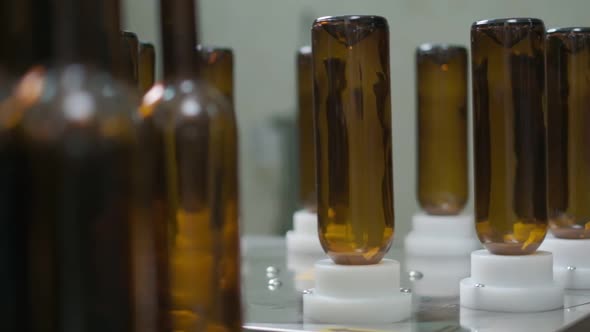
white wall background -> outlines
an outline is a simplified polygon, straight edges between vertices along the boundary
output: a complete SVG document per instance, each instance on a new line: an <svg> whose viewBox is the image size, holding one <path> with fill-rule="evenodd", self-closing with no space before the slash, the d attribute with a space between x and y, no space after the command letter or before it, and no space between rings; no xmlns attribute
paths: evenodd
<svg viewBox="0 0 590 332"><path fill-rule="evenodd" d="M285 130L280 131L295 120L295 75L294 58L296 49L310 42L309 29L314 18L327 15L356 14L377 14L387 18L390 26L391 57L396 238L394 243L399 246L401 237L409 230L410 218L417 208L415 197L415 108L414 49L421 42L447 42L468 45L470 24L477 19L527 16L542 18L548 27L580 25L590 25L590 0L371 0L200 0L202 39L205 44L233 47L236 58L236 107L241 133L241 172L244 232L251 234L269 234L281 231L289 224L288 216L293 205L293 191L287 185L296 179L292 162L285 157L291 152L284 150ZM158 0L125 0L125 28L137 32L141 39L155 42L159 55Z"/></svg>

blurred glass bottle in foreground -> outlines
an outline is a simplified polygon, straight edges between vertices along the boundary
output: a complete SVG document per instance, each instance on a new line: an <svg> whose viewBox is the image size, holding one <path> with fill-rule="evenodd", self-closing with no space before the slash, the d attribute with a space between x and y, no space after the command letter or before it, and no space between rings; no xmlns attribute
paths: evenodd
<svg viewBox="0 0 590 332"><path fill-rule="evenodd" d="M590 28L563 28L549 30L546 38L547 56L548 144L549 214L551 231L556 237L573 239L590 238L590 147L590 133L588 126L590 115L588 108L590 104Z"/></svg>
<svg viewBox="0 0 590 332"><path fill-rule="evenodd" d="M2 331L31 331L30 308L31 303L29 258L30 254L28 236L30 227L28 218L32 208L29 203L30 187L27 157L22 130L22 117L25 110L38 99L44 70L40 67L31 68L35 65L45 65L50 61L53 50L51 40L51 18L47 14L50 1L30 0L9 0L0 2L0 38L5 46L0 49L0 225L2 229L0 233L0 315ZM31 71L21 80L27 70Z"/></svg>
<svg viewBox="0 0 590 332"><path fill-rule="evenodd" d="M313 86L312 55L310 46L300 48L297 54L297 83L298 105L297 121L298 129L299 167L299 202L302 207L312 212L316 212L317 208L316 179L315 142L313 115Z"/></svg>
<svg viewBox="0 0 590 332"><path fill-rule="evenodd" d="M357 265L378 263L391 246L394 230L390 87L389 56L389 31L387 21L381 16L340 16L319 18L314 23L312 29L314 81L314 102L318 195L318 218L320 241L325 251L335 263Z"/></svg>
<svg viewBox="0 0 590 332"><path fill-rule="evenodd" d="M473 92L475 206L477 234L485 247L493 254L518 255L534 253L544 239L547 230L546 147L544 46L545 30L542 20L527 18L490 20L475 22L471 29Z"/></svg>
<svg viewBox="0 0 590 332"><path fill-rule="evenodd" d="M461 212L467 201L468 192L467 147L467 54L465 47L440 44L423 44L416 50L417 74L417 90L418 94L417 105L418 177L418 201L426 213L433 215L455 215Z"/></svg>
<svg viewBox="0 0 590 332"><path fill-rule="evenodd" d="M156 179L154 195L150 199L158 217L157 225L164 235L158 242L159 269L167 275L160 282L160 313L165 316L167 329L183 331L210 330L241 330L237 176L236 125L231 106L218 91L201 81L195 54L198 35L195 30L195 4L193 0L160 0L161 25L164 61L164 85L157 84L145 95L140 114L143 116L142 139L151 142L152 177Z"/></svg>

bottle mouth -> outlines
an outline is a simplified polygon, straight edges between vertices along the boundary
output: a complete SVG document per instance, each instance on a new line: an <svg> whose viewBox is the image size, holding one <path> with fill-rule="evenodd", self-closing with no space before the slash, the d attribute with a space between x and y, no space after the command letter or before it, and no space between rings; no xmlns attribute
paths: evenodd
<svg viewBox="0 0 590 332"><path fill-rule="evenodd" d="M340 16L326 16L318 18L314 21L314 27L319 26L330 24L347 24L366 25L370 25L374 27L387 27L388 25L387 21L384 17L375 15L344 15Z"/></svg>
<svg viewBox="0 0 590 332"><path fill-rule="evenodd" d="M461 45L441 43L424 43L419 45L416 49L416 53L418 56L437 55L449 54L460 53L467 53L467 48Z"/></svg>
<svg viewBox="0 0 590 332"><path fill-rule="evenodd" d="M544 25L544 23L541 19L535 18L501 18L497 19L488 19L477 21L472 24L472 27L476 28L477 27L482 27L513 26L531 26Z"/></svg>
<svg viewBox="0 0 590 332"><path fill-rule="evenodd" d="M552 28L547 30L547 34L574 34L578 33L585 34L590 34L590 27L560 27L558 28Z"/></svg>

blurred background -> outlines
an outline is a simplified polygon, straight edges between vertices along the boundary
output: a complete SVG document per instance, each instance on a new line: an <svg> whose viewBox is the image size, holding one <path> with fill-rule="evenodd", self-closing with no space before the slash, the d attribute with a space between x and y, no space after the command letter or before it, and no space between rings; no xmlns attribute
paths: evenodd
<svg viewBox="0 0 590 332"><path fill-rule="evenodd" d="M513 17L536 17L544 20L547 28L573 25L590 26L590 1L586 0L376 0L201 0L201 29L203 44L233 48L235 53L236 111L240 126L242 217L243 234L282 234L292 226L292 214L297 208L296 120L295 55L298 47L310 44L310 27L315 18L328 15L357 14L374 14L386 17L390 26L395 203L396 230L394 246L401 246L403 236L409 231L411 216L418 209L415 197L415 79L414 49L422 42L442 42L469 45L469 27L473 21L488 18ZM158 25L157 0L124 0L124 27L138 34L141 40L154 42L161 62L161 46ZM471 198L465 212L472 212Z"/></svg>

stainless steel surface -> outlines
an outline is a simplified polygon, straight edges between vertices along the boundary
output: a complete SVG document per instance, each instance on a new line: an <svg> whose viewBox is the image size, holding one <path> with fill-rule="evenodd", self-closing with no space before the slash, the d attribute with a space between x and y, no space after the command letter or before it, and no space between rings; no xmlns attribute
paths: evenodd
<svg viewBox="0 0 590 332"><path fill-rule="evenodd" d="M501 313L477 311L460 308L458 296L435 297L418 295L413 291L414 305L414 314L410 320L385 326L341 326L337 324L321 325L304 323L302 315L302 286L311 285L312 275L312 260L304 264L299 264L297 273L288 265L284 239L280 237L246 237L243 242L244 260L243 268L244 280L243 286L246 315L244 328L248 330L265 331L320 331L345 332L368 331L435 331L440 332L463 331L522 331L549 332L566 330L584 320L590 320L590 292L574 291L566 291L564 309L549 312L525 314ZM387 257L398 260L402 265L402 277L401 288L416 289L417 283L428 281L429 273L405 267L406 258L400 248L393 248ZM428 290L443 295L448 289L436 290L437 286L450 288L448 281L435 282L431 283ZM447 266L444 260L431 258L438 264L436 270L445 270L444 266L455 269L457 262L450 262ZM443 278L449 273L443 273L435 278Z"/></svg>

